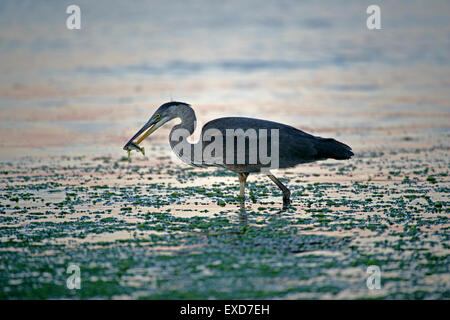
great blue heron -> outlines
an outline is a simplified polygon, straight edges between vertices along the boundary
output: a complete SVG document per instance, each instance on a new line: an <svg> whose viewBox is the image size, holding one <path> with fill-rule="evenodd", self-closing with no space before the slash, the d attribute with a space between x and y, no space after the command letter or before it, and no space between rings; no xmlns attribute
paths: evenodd
<svg viewBox="0 0 450 320"><path fill-rule="evenodd" d="M181 123L173 127L170 133L169 139L172 150L185 162L191 165L203 167L214 166L224 168L235 172L239 175L240 189L240 197L243 201L245 194L245 184L249 174L257 172L265 173L281 190L283 194L283 203L286 207L290 202L290 191L269 170L273 163L268 164L267 157L262 157L261 151L265 151L265 156L269 153L276 155L276 159L271 158L276 164L276 168L285 168L292 167L298 164L328 159L346 160L354 155L349 146L331 138L323 138L306 133L291 126L270 121L241 117L229 117L212 120L203 126L199 142L181 144L179 140L193 134L196 126L196 118L194 110L187 103L179 102L169 102L160 106L145 125L132 137L124 147L127 151L139 149L139 144L153 132L172 119L179 118ZM214 161L204 158L206 150ZM236 148L240 140L241 149ZM233 136L229 140L230 132ZM215 149L210 147L214 144ZM252 147L254 152L252 157ZM227 158L231 151L231 156ZM256 152L256 161L254 156Z"/></svg>

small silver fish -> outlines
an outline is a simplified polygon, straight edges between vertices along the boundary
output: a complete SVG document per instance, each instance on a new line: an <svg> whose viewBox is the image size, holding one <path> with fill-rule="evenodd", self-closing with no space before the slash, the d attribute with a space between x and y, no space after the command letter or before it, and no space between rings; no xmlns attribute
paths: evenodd
<svg viewBox="0 0 450 320"><path fill-rule="evenodd" d="M123 149L128 152L128 160L130 160L130 154L132 150L138 151L142 153L145 157L145 151L144 147L141 147L137 144L133 142L131 142L127 144Z"/></svg>

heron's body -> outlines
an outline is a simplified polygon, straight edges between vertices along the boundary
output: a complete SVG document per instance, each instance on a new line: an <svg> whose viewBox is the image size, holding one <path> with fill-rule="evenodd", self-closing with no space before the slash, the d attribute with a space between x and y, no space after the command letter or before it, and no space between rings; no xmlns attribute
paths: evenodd
<svg viewBox="0 0 450 320"><path fill-rule="evenodd" d="M209 129L218 129L225 138L227 129L235 130L241 129L245 132L249 130L257 128L256 133L259 140L259 129L267 129L267 141L271 140L271 133L273 129L278 130L279 136L279 163L278 168L287 168L295 166L299 164L323 160L331 158L341 160L350 158L353 154L350 147L331 138L322 138L306 133L291 126L266 120L242 117L226 117L213 120L207 123L202 129L202 134ZM249 148L252 144L251 139L247 139L245 146L245 161L244 166L238 164L224 165L229 169L236 172L260 172L264 165L260 164L252 165L249 160ZM223 140L224 149L226 149L226 139ZM259 145L255 141L253 145ZM223 152L224 157L226 152Z"/></svg>
<svg viewBox="0 0 450 320"><path fill-rule="evenodd" d="M132 144L134 139L144 134L137 142L137 145L150 134L166 122L176 118L181 119L181 123L173 127L169 136L169 141L172 148L182 160L191 165L198 166L218 166L236 172L239 176L241 191L240 196L244 197L245 182L249 174L260 172L267 168L267 164L260 156L259 148L262 142L268 145L266 154L272 154L272 140L277 143L273 145L278 148L277 161L277 168L289 168L299 164L328 159L346 160L354 155L349 146L331 138L323 138L306 133L291 126L271 121L241 117L228 117L216 119L209 122L202 128L201 141L188 146L191 148L190 156L186 157L178 151L177 144L179 140L173 138L178 129L184 130L188 135L192 135L195 129L196 123L195 113L189 105L181 102L170 102L161 106L155 113L149 121L123 148L127 150L129 144ZM222 152L213 151L214 155L218 155L222 160L215 163L202 160L194 159L194 152L199 150L203 151L218 138L222 139ZM283 192L283 199L285 204L289 203L290 192L284 185L269 172L264 171L269 177ZM232 147L234 154L233 161L226 161L227 147ZM256 146L258 148L256 161L252 161L250 154L251 148ZM202 140L202 137L209 131L215 132L213 139ZM236 148L237 140L241 138L245 143L243 149ZM234 139L230 140L226 139L229 130L236 133ZM256 135L246 134L253 131ZM240 155L243 161L237 161ZM199 149L197 143L202 143Z"/></svg>

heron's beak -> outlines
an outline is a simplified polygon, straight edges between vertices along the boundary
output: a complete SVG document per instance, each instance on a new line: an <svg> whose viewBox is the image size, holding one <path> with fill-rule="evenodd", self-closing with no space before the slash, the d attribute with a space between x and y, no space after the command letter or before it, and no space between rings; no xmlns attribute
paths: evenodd
<svg viewBox="0 0 450 320"><path fill-rule="evenodd" d="M168 121L171 119L167 117L161 118L152 118L128 141L124 147L124 149L132 142L136 139L139 138L136 142L137 146L152 133Z"/></svg>

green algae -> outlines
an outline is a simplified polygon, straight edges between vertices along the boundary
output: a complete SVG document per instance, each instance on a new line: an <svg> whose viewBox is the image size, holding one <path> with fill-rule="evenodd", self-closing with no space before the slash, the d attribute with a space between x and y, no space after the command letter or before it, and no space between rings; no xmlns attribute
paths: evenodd
<svg viewBox="0 0 450 320"><path fill-rule="evenodd" d="M130 162L112 158L56 159L53 166L39 164L32 161L5 165L0 172L9 172L1 176L0 235L2 239L0 247L0 299L95 298L179 299L313 298L386 298L403 299L448 298L449 235L448 162L426 158L427 150L418 153L401 150L396 153L404 159L388 161L379 153L363 153L351 163L323 163L309 165L316 171L306 174L300 170L290 172L283 181L291 189L293 203L287 210L283 210L280 191L264 176L249 176L246 206L240 206L237 178L225 170L204 170L174 166L167 158L151 168L144 162ZM371 265L380 266L382 273L382 289L378 292L368 290L366 268ZM71 290L66 287L68 263L81 266L81 290ZM35 176L27 176L27 172L40 172ZM367 179L366 172L371 172L371 179ZM350 172L352 180L344 179Z"/></svg>

